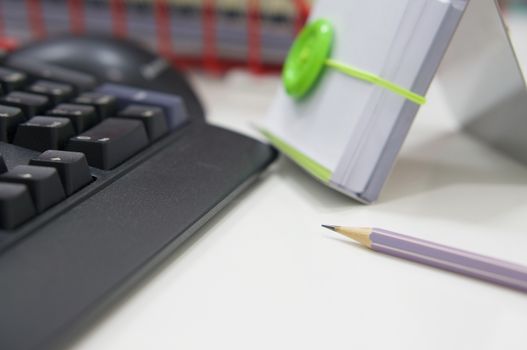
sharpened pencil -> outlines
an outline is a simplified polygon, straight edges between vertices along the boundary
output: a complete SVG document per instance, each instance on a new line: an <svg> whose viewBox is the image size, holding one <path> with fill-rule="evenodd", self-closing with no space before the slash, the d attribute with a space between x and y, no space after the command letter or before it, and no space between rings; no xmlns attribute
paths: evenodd
<svg viewBox="0 0 527 350"><path fill-rule="evenodd" d="M527 293L527 267L513 263L439 244L381 229L373 228L356 228L339 226L321 225L325 228L332 230L376 251L438 268L461 274L522 291Z"/></svg>

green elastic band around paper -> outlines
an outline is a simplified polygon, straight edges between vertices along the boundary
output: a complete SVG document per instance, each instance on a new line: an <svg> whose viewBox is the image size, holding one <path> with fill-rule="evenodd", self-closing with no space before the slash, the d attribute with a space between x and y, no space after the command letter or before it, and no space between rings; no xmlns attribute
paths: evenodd
<svg viewBox="0 0 527 350"><path fill-rule="evenodd" d="M260 131L273 145L283 153L294 161L300 166L324 183L329 183L332 176L332 172L328 169L307 156L292 146L282 140L268 131L264 129L260 129Z"/></svg>
<svg viewBox="0 0 527 350"><path fill-rule="evenodd" d="M372 73L340 62L330 58L335 31L331 21L324 19L317 19L312 22L307 24L299 34L292 46L285 61L282 77L285 89L288 95L296 99L301 99L307 96L310 91L316 86L326 67L330 67L336 69L345 74L358 79L369 82L389 90L419 105L426 104L426 98Z"/></svg>
<svg viewBox="0 0 527 350"><path fill-rule="evenodd" d="M338 70L345 74L361 80L367 81L369 82L387 89L406 98L411 101L419 105L422 105L426 103L426 98L400 86L394 83L384 79L370 72L362 70L357 68L328 58L325 62L327 66Z"/></svg>

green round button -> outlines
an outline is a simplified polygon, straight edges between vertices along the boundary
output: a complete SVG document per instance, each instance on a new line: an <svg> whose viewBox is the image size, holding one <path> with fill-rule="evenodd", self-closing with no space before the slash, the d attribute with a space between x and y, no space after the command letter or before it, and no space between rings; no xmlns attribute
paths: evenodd
<svg viewBox="0 0 527 350"><path fill-rule="evenodd" d="M320 75L324 69L326 61L330 55L333 41L334 32L333 25L328 20L320 19L306 25L293 44L285 62L282 77L285 88L288 94L293 97L299 99L305 96L314 86L317 82Z"/></svg>

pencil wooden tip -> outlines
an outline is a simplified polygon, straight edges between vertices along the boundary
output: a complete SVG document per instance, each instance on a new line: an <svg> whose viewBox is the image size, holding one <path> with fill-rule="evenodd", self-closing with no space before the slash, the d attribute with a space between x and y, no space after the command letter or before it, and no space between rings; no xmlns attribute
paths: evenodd
<svg viewBox="0 0 527 350"><path fill-rule="evenodd" d="M343 235L362 244L371 248L372 243L370 237L371 232L372 234L373 229L369 228L354 228L339 226L326 225L322 225L322 227L326 228L333 231Z"/></svg>

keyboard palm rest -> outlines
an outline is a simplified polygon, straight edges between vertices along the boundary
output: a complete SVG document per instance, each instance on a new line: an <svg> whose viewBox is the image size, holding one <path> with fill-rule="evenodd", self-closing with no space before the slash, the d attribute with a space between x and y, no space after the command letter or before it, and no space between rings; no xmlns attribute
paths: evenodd
<svg viewBox="0 0 527 350"><path fill-rule="evenodd" d="M0 291L2 312L0 328L0 338L7 339L14 338L10 333L17 323L25 325L28 345L32 339L41 339L44 335L38 318L27 317L17 306L23 303L32 314L53 315L57 305L39 301L56 299L54 294L60 291L60 309L63 315L58 319L49 316L45 332L58 331L67 324L77 320L79 311L94 313L98 312L97 301L108 293L118 293L129 281L123 280L123 276L136 277L163 258L221 208L239 191L255 179L252 169L264 166L249 154L268 155L269 149L248 139L232 139L232 132L204 125L193 128L159 152L151 155L131 171L81 203L76 207L40 228L40 232L26 238L23 245L16 245L0 256L0 276L9 281ZM249 152L231 152L241 146ZM22 257L29 254L36 258L28 261ZM50 284L48 276L60 276ZM195 162L196 154L200 154L200 162ZM98 276L96 283L89 276ZM69 247L65 253L62 247Z"/></svg>

